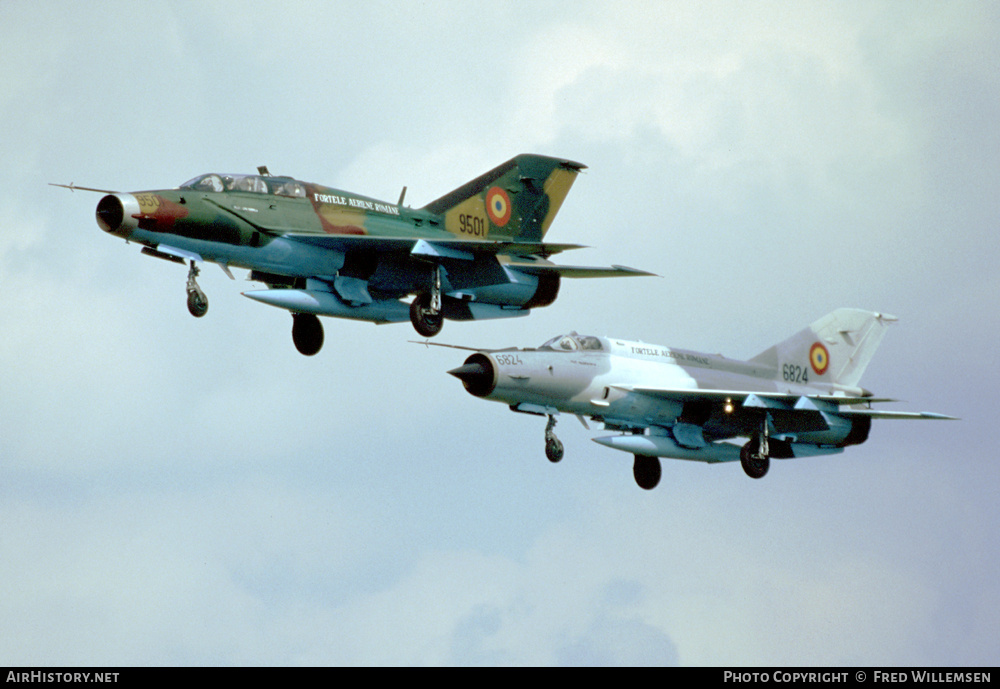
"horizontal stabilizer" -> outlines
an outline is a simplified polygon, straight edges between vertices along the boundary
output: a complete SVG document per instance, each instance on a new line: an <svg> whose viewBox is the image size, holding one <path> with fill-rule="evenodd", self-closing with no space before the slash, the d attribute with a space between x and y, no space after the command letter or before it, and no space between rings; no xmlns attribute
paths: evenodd
<svg viewBox="0 0 1000 689"><path fill-rule="evenodd" d="M624 277L637 276L657 276L653 273L620 265L614 265L607 267L573 266L549 264L542 264L510 261L507 266L528 274L549 273L557 273L562 277L573 278Z"/></svg>
<svg viewBox="0 0 1000 689"><path fill-rule="evenodd" d="M878 419L918 419L941 420L960 420L956 417L937 413L927 412L912 412L888 411L865 409L856 410L850 409L838 411L839 415L860 417L863 416Z"/></svg>

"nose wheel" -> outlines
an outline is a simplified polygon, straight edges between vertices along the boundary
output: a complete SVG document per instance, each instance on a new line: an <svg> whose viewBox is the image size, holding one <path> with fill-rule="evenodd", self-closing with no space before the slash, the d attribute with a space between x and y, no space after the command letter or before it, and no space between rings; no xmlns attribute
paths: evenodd
<svg viewBox="0 0 1000 689"><path fill-rule="evenodd" d="M190 269L188 275L186 288L187 294L187 307L192 316L199 318L203 317L207 312L209 304L207 296L197 283L196 278L200 272L193 259L190 263Z"/></svg>
<svg viewBox="0 0 1000 689"><path fill-rule="evenodd" d="M564 457L564 447L562 443L556 436L553 431L557 421L553 415L549 415L547 425L545 431L545 453L548 460L553 463L559 462Z"/></svg>

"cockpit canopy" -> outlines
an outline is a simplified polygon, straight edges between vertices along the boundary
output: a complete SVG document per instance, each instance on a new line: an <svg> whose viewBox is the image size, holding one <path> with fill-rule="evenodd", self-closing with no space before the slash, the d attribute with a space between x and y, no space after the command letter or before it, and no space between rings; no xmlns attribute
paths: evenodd
<svg viewBox="0 0 1000 689"><path fill-rule="evenodd" d="M306 198L306 191L304 185L296 180L285 177L264 177L257 175L208 173L197 177L182 184L179 188L211 192L227 192L232 191L248 193L267 194L296 198Z"/></svg>
<svg viewBox="0 0 1000 689"><path fill-rule="evenodd" d="M600 351L604 349L600 339L594 336L580 335L574 331L568 334L557 336L549 340L540 347L540 349L550 349L558 351Z"/></svg>

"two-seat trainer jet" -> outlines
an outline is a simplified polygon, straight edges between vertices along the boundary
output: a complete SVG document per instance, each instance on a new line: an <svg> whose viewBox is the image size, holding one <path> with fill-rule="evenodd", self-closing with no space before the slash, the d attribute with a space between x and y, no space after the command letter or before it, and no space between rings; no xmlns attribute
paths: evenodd
<svg viewBox="0 0 1000 689"><path fill-rule="evenodd" d="M317 354L324 340L319 315L386 323L410 320L419 334L429 337L439 333L444 319L467 320L522 316L557 299L561 278L652 275L623 266L597 267L555 265L547 257L581 245L544 243L543 238L583 165L571 161L536 155L520 155L417 210L402 206L406 188L396 204L274 175L261 166L258 175L202 174L175 189L125 193L62 184L68 188L105 192L96 209L97 223L107 232L143 246L142 253L180 263L190 262L187 286L189 312L198 317L205 315L209 302L196 281L199 261L217 262L231 278L231 266L250 270L249 280L266 283L269 289L243 292L249 298L288 310L294 315L293 341L303 355Z"/></svg>
<svg viewBox="0 0 1000 689"><path fill-rule="evenodd" d="M655 488L661 477L660 456L713 463L739 460L748 476L761 479L768 471L770 460L840 453L845 446L861 444L868 438L872 419L952 419L940 414L872 410L871 403L895 401L876 397L857 385L889 325L896 317L856 309L838 309L786 340L745 361L655 345L572 333L553 338L537 349L476 349L461 366L450 371L472 395L509 404L512 411L548 416L545 438L546 457L556 463L563 457L563 446L553 432L558 411L588 417L621 434L592 439L599 444L634 454L634 477L640 488ZM725 441L736 437L749 438L743 446Z"/></svg>

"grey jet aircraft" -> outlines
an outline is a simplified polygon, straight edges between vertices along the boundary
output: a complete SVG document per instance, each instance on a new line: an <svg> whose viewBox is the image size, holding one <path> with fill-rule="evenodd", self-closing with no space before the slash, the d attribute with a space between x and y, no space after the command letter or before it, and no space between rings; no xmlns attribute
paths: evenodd
<svg viewBox="0 0 1000 689"><path fill-rule="evenodd" d="M549 417L545 435L545 454L552 463L563 459L563 445L553 432L558 412L594 419L618 434L593 439L596 443L634 454L633 475L640 488L653 489L661 479L660 457L716 463L739 460L747 475L758 480L766 474L771 460L834 454L867 440L873 419L953 419L942 414L875 410L870 405L894 400L876 397L858 383L894 316L842 307L747 361L639 342L571 333L553 338L538 348L474 349L463 365L450 371L473 396L505 403L513 411ZM728 441L737 437L748 438L742 445Z"/></svg>

